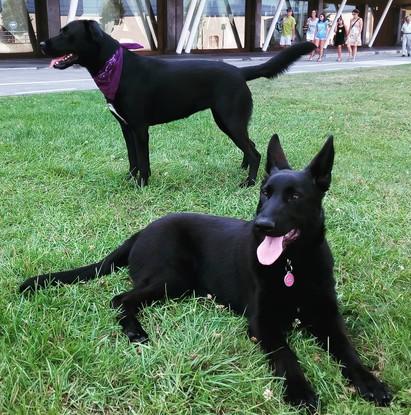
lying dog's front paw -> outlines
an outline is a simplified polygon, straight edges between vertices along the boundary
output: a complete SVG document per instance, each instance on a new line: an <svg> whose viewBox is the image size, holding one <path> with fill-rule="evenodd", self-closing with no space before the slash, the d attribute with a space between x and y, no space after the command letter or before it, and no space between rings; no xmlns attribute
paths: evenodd
<svg viewBox="0 0 411 415"><path fill-rule="evenodd" d="M248 169L249 165L248 161L247 160L243 160L241 164L241 168L245 170Z"/></svg>
<svg viewBox="0 0 411 415"><path fill-rule="evenodd" d="M21 284L19 288L19 292L22 293L28 294L34 292L36 289L36 278L29 278Z"/></svg>
<svg viewBox="0 0 411 415"><path fill-rule="evenodd" d="M388 406L392 399L392 395L388 388L384 383L380 381L369 372L367 371L362 374L360 379L356 379L353 383L355 387L363 398L374 403L379 406Z"/></svg>
<svg viewBox="0 0 411 415"><path fill-rule="evenodd" d="M146 332L142 331L127 330L125 333L129 339L130 342L132 343L136 343L143 344L148 342L149 338L148 339L148 335Z"/></svg>
<svg viewBox="0 0 411 415"><path fill-rule="evenodd" d="M314 391L311 387L309 383L305 381L304 382L300 381L301 382L288 382L286 389L284 398L286 402L294 406L303 406L311 412L314 413L318 406L318 398Z"/></svg>
<svg viewBox="0 0 411 415"><path fill-rule="evenodd" d="M122 304L122 300L124 296L123 292L122 294L119 294L114 297L113 298L110 302L110 307L114 309L116 309L120 308Z"/></svg>

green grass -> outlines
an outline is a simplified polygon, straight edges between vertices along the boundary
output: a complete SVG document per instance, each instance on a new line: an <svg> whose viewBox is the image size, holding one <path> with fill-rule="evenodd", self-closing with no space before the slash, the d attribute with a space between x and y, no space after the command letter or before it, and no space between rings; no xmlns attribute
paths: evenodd
<svg viewBox="0 0 411 415"><path fill-rule="evenodd" d="M152 340L148 346L135 347L122 335L108 304L114 295L130 287L126 271L87 284L47 289L26 300L17 293L18 284L28 276L75 267L98 260L134 232L170 211L192 211L252 219L259 189L241 189L237 186L246 174L239 168L242 157L232 143L217 129L208 111L177 122L152 128L150 145L153 175L149 187L141 190L124 179L128 164L125 146L118 125L110 115L99 92L76 93L0 99L0 414L39 414L132 413L148 415L171 414L296 414L297 410L284 404L281 398L281 382L273 380L260 349L246 338L246 322L209 300L194 298L163 303L146 309L141 319ZM289 338L322 402L322 414L408 414L411 402L410 265L410 172L411 129L409 99L410 65L400 67L321 74L284 76L275 81L259 80L250 83L254 99L254 111L249 132L263 155L271 133L278 132L291 164L301 169L322 145L328 132L336 136L336 158L332 187L325 201L329 238L336 260L336 276L342 309L354 341L364 361L390 385L396 397L390 409L379 409L357 397L341 376L336 363L309 338L296 330Z"/></svg>

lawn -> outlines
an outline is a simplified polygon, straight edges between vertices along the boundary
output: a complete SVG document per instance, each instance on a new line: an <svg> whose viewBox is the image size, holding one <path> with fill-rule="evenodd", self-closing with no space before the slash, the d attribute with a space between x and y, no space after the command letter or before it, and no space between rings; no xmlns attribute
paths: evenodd
<svg viewBox="0 0 411 415"><path fill-rule="evenodd" d="M259 347L248 340L245 320L216 305L212 300L192 298L155 305L143 311L142 322L152 339L148 346L131 346L115 321L115 312L108 307L111 297L129 287L126 270L87 284L50 288L26 300L17 293L18 285L28 276L80 266L100 259L131 234L168 212L183 211L201 212L252 219L257 202L258 188L242 189L237 186L246 176L240 165L242 157L231 141L218 130L207 110L188 119L151 128L152 177L149 188L140 189L124 179L128 165L124 140L100 93L92 92L0 98L0 344L0 414L42 414L131 413L148 415L195 414L298 414L281 400L281 381L273 380ZM295 329L289 338L321 400L323 414L409 414L411 403L411 306L410 302L411 202L411 128L409 98L411 66L314 74L287 75L275 80L258 80L250 83L255 105L249 132L265 159L265 146L274 131L279 134L292 165L301 169L320 148L329 132L335 135L336 157L332 187L325 200L329 240L336 260L335 272L342 309L354 342L366 364L390 385L395 397L391 408L379 409L359 398L342 377L336 363L307 335Z"/></svg>

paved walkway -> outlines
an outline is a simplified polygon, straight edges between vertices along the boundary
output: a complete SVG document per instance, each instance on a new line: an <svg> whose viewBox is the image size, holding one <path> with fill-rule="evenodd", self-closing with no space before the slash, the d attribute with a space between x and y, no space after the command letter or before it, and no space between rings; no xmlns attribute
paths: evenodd
<svg viewBox="0 0 411 415"><path fill-rule="evenodd" d="M55 92L61 92L96 89L95 85L87 71L83 68L72 68L62 71L49 68L49 59L21 59L17 60L0 60L0 96L20 95ZM336 62L336 50L330 50L322 63L310 62L305 57L293 65L288 74L332 71L339 70L349 70L357 68L372 68L386 66L392 66L404 64L411 64L411 58L401 56L397 49L382 49L376 50L364 49L359 52L356 62L348 62L345 55L345 60L341 63ZM274 55L273 53L255 53L251 54L221 55L203 55L161 56L161 58L173 60L188 59L211 59L220 60L238 67L260 64L264 62Z"/></svg>

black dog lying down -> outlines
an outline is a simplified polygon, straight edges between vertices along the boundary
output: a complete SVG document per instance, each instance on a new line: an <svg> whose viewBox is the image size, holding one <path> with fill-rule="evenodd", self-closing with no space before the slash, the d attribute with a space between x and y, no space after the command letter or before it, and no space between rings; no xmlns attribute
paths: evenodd
<svg viewBox="0 0 411 415"><path fill-rule="evenodd" d="M213 293L217 301L228 306L237 313L246 315L249 323L249 335L257 338L265 352L276 375L285 377L287 402L316 406L316 395L304 376L296 357L287 344L286 334L295 318L300 319L302 323L335 358L343 364L343 374L352 382L363 397L380 405L388 405L392 397L386 386L375 378L361 363L346 334L343 320L338 310L333 275L333 259L325 237L324 218L321 201L330 184L334 153L332 136L329 138L319 153L303 171L293 171L288 164L276 134L269 143L266 170L267 175L263 183L255 220L247 222L237 219L196 214L172 214L155 221L126 241L122 245L100 262L73 270L30 278L21 285L20 291L31 290L60 282L67 284L88 280L111 273L117 268L128 267L134 286L133 290L114 297L112 306L119 309L119 322L131 342L144 342L149 338L135 316L142 307L165 297L177 298L193 292L201 296Z"/></svg>
<svg viewBox="0 0 411 415"><path fill-rule="evenodd" d="M183 61L169 61L148 57L138 56L120 47L118 42L103 32L95 21L80 20L71 22L63 28L59 35L41 43L42 50L47 55L55 58L64 55L53 67L63 70L76 63L86 67L106 97L114 116L120 123L127 146L131 177L137 178L139 185L147 184L150 173L148 128L153 125L160 124L187 117L196 112L210 108L218 127L233 140L236 145L244 154L242 165L245 170L249 165L249 173L244 185L254 185L261 158L249 136L247 129L252 110L252 101L251 94L246 82L260 77L272 78L282 73L301 56L311 52L316 47L310 42L304 42L286 49L262 65L240 68L220 62L187 60Z"/></svg>

